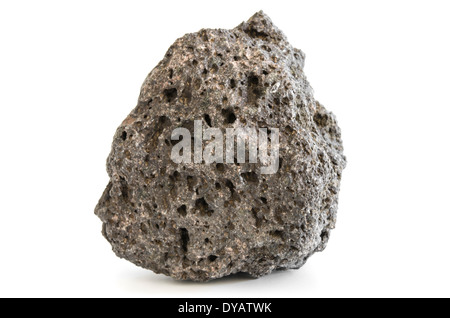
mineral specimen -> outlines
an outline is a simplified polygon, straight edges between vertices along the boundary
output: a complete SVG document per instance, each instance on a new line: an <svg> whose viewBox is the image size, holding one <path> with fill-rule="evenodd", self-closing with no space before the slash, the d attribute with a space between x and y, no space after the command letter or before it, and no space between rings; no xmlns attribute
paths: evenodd
<svg viewBox="0 0 450 318"><path fill-rule="evenodd" d="M275 270L300 268L312 254L325 248L331 230L335 227L340 180L346 161L343 152L340 130L333 115L314 99L312 90L303 71L305 54L289 44L285 36L264 13L259 12L233 30L207 29L181 37L170 47L162 61L152 70L143 83L137 105L116 131L107 164L110 180L94 212L103 222L103 233L117 255L139 266L183 280L205 281L240 272L259 277ZM175 162L171 158L172 148L180 142L171 137L175 128L185 128L193 134L195 125L201 120L201 130L211 127L219 128L260 127L279 129L279 159L276 173L262 174L263 162L248 163L235 159L233 163ZM203 150L208 142L204 142L200 146Z"/></svg>

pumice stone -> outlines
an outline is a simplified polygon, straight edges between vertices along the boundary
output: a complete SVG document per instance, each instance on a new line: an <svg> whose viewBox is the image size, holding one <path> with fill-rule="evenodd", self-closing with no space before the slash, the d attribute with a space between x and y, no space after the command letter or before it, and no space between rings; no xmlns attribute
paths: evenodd
<svg viewBox="0 0 450 318"><path fill-rule="evenodd" d="M162 60L149 74L142 85L137 105L117 129L107 161L107 170L110 180L94 211L103 223L102 232L117 256L144 268L182 280L206 281L237 273L245 273L257 278L276 270L299 269L313 253L325 249L336 220L341 174L346 164L340 132L335 116L314 99L312 89L303 71L305 56L303 52L291 46L284 35L263 12L259 12L232 30L205 29L181 37L170 47Z"/></svg>

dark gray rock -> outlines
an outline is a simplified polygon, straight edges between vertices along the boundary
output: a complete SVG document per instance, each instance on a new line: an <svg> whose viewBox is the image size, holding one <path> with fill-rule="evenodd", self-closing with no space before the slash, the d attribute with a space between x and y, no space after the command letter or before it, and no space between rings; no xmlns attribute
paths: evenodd
<svg viewBox="0 0 450 318"><path fill-rule="evenodd" d="M281 31L276 28L265 14L259 12L248 21L231 30L205 29L178 39L169 49L164 58L150 73L143 84L138 104L117 130L106 166L110 180L95 210L103 224L103 234L111 244L116 255L137 265L178 279L204 281L243 271L257 278L278 269L296 269L301 267L312 254L325 248L331 230L335 226L340 178L346 162L343 152L340 130L333 115L314 99L312 90L303 72L304 54L290 45ZM194 121L202 118L204 127L242 127L250 125L280 128L280 167L276 174L261 174L261 164L175 164L170 157L172 147L171 132L178 127L185 127L192 131Z"/></svg>

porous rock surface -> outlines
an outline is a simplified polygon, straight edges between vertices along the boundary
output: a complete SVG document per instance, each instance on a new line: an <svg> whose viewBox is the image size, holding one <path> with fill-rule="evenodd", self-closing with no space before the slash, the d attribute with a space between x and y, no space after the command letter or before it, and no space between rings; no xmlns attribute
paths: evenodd
<svg viewBox="0 0 450 318"><path fill-rule="evenodd" d="M150 73L143 84L137 105L116 131L107 164L110 180L94 212L103 222L103 233L117 255L139 266L183 280L205 281L240 272L258 277L279 269L299 269L312 254L325 249L331 229L335 228L340 178L346 162L343 152L340 130L333 115L314 99L312 90L303 72L304 54L289 44L285 36L264 13L258 12L246 22L231 30L205 29L179 38L169 49L163 59ZM193 120L203 119L203 127L275 127L280 129L280 167L276 174L260 174L261 164L176 164L170 158L172 146L171 133L177 127L193 128Z"/></svg>

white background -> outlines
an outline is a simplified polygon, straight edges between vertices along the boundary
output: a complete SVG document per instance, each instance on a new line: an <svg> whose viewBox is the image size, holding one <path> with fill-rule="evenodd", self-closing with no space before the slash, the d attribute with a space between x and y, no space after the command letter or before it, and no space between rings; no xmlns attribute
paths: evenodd
<svg viewBox="0 0 450 318"><path fill-rule="evenodd" d="M449 3L444 1L239 1L2 1L0 5L0 170L0 296L106 297L110 296L179 297L272 297L371 297L450 296L449 199L450 182L449 161L450 72ZM257 280L234 277L203 284L181 282L144 270L116 257L100 232L102 223L92 212L108 180L105 164L115 130L136 104L140 86L148 73L159 61L176 38L203 28L232 28L260 9L264 10L295 46L306 52L306 73L315 91L315 97L337 116L342 132L348 165L343 175L337 226L325 251L313 256L301 270L273 274Z"/></svg>

